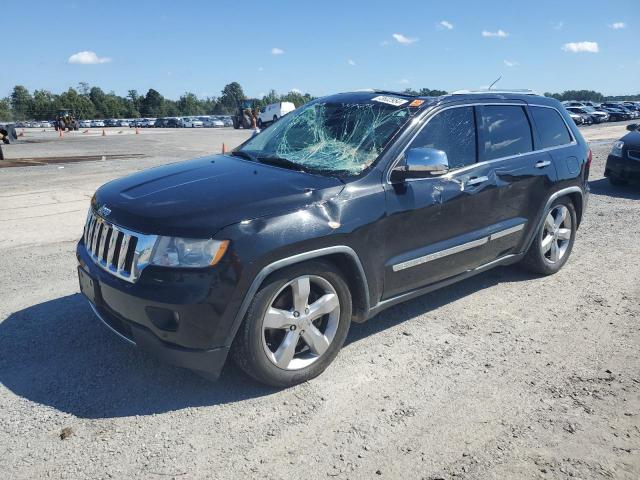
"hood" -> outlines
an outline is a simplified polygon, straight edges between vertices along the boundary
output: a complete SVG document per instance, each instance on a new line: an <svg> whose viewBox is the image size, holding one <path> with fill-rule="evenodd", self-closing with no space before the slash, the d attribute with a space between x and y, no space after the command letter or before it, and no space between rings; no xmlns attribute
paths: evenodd
<svg viewBox="0 0 640 480"><path fill-rule="evenodd" d="M345 185L337 178L314 175L263 164L225 155L218 155L168 165L143 171L108 183L99 188L92 202L94 210L106 205L110 211L107 221L142 233L200 238L209 238L225 226L245 220L297 210L311 204L322 202L339 194Z"/></svg>
<svg viewBox="0 0 640 480"><path fill-rule="evenodd" d="M626 148L640 149L640 131L631 131L622 137L620 140L623 141Z"/></svg>

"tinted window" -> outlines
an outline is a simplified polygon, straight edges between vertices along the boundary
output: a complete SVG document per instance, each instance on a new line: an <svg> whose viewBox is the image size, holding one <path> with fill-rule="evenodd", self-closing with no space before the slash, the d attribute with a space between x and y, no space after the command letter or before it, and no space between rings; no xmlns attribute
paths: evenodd
<svg viewBox="0 0 640 480"><path fill-rule="evenodd" d="M490 160L530 152L533 148L531 129L529 122L523 107L517 106L485 106L480 109L484 133L482 146L483 160Z"/></svg>
<svg viewBox="0 0 640 480"><path fill-rule="evenodd" d="M539 107L530 107L534 121L541 139L542 148L547 148L567 144L571 142L571 137L564 121L559 113L555 109Z"/></svg>
<svg viewBox="0 0 640 480"><path fill-rule="evenodd" d="M458 168L476 162L476 132L473 107L460 107L446 110L438 114L428 122L411 144L409 148L424 147L433 148L444 151L447 155L450 168Z"/></svg>

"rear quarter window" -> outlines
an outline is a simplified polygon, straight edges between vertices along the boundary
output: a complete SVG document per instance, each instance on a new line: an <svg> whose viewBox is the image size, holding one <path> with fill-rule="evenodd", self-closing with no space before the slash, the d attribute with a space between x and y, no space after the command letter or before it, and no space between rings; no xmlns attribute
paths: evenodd
<svg viewBox="0 0 640 480"><path fill-rule="evenodd" d="M531 106L530 110L540 138L542 148L547 148L565 145L571 143L572 139L566 125L559 112L553 108Z"/></svg>

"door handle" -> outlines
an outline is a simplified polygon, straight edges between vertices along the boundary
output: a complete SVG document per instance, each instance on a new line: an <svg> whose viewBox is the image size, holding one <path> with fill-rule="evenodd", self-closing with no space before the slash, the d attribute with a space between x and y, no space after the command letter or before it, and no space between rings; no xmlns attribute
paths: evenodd
<svg viewBox="0 0 640 480"><path fill-rule="evenodd" d="M466 182L466 185L471 186L483 183L489 180L487 176L477 176L479 177L474 177L470 179Z"/></svg>
<svg viewBox="0 0 640 480"><path fill-rule="evenodd" d="M543 160L545 161L539 161L535 164L535 168L543 168L551 164L551 162L547 160Z"/></svg>

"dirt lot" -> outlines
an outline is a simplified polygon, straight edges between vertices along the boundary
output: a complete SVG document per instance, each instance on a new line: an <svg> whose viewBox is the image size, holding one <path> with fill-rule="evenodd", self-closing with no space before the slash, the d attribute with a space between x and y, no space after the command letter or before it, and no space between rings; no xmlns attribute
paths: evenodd
<svg viewBox="0 0 640 480"><path fill-rule="evenodd" d="M307 384L281 391L260 387L228 364L221 380L213 385L190 373L161 364L120 342L96 320L78 291L73 252L93 190L107 180L146 167L219 151L223 142L232 148L248 134L231 130L117 132L109 129L108 135L73 133L59 141L53 132L27 132L24 144L5 147L6 157L26 159L53 156L99 156L97 161L0 169L0 478L253 478L558 479L638 479L640 473L640 187L614 188L601 176L611 143L625 132L620 124L584 128L585 137L594 140L590 203L569 263L554 277L536 278L514 267L497 269L389 310L364 325L354 325L339 357L321 377Z"/></svg>

